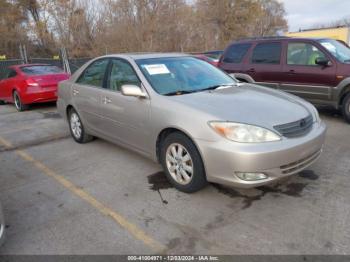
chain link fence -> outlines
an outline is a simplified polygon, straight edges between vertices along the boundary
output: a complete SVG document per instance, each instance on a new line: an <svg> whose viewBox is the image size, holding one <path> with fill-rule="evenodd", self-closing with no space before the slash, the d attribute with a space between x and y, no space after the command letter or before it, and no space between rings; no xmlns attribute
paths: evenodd
<svg viewBox="0 0 350 262"><path fill-rule="evenodd" d="M4 72L6 68L10 66L19 64L23 64L23 60L21 59L12 59L8 60L0 60L0 74L1 76L3 71Z"/></svg>

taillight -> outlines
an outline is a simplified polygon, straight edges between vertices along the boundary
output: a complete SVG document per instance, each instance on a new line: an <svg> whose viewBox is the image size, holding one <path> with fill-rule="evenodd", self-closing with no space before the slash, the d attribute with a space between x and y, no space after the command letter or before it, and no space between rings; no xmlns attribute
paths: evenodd
<svg viewBox="0 0 350 262"><path fill-rule="evenodd" d="M38 87L39 87L39 84L37 82L30 78L29 77L26 81L27 86Z"/></svg>

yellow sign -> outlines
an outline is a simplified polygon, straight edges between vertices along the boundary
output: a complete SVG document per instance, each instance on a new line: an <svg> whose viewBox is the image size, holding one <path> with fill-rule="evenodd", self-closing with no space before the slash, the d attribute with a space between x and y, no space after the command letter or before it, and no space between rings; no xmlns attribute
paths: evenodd
<svg viewBox="0 0 350 262"><path fill-rule="evenodd" d="M59 55L54 55L53 58L55 60L59 60Z"/></svg>
<svg viewBox="0 0 350 262"><path fill-rule="evenodd" d="M0 60L6 60L6 55L0 55Z"/></svg>

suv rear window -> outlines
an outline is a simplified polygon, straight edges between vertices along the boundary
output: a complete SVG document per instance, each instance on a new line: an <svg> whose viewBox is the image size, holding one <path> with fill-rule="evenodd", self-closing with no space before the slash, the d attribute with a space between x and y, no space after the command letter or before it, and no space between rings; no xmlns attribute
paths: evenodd
<svg viewBox="0 0 350 262"><path fill-rule="evenodd" d="M40 66L29 66L21 67L21 71L27 75L41 75L50 74L63 73L63 70L55 66L50 66L42 65Z"/></svg>
<svg viewBox="0 0 350 262"><path fill-rule="evenodd" d="M280 63L281 49L281 44L279 43L260 43L254 48L252 56L251 61L254 64L278 64Z"/></svg>
<svg viewBox="0 0 350 262"><path fill-rule="evenodd" d="M247 52L251 46L251 44L247 43L245 44L235 44L229 47L224 56L223 62L230 63L240 63Z"/></svg>

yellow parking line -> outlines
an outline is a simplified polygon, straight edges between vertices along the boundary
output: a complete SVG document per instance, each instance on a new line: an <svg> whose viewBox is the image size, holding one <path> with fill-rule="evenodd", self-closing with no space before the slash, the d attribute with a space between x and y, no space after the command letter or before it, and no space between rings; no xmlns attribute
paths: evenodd
<svg viewBox="0 0 350 262"><path fill-rule="evenodd" d="M38 169L44 173L45 175L54 179L62 185L80 198L84 200L103 214L111 218L123 228L136 238L140 240L154 251L157 253L165 253L166 247L148 235L142 230L118 213L103 204L88 193L76 186L68 180L62 176L57 174L42 163L36 160L26 152L22 150L15 150L14 152L23 159L31 163ZM0 143L9 148L13 147L11 143L5 139L0 136Z"/></svg>

